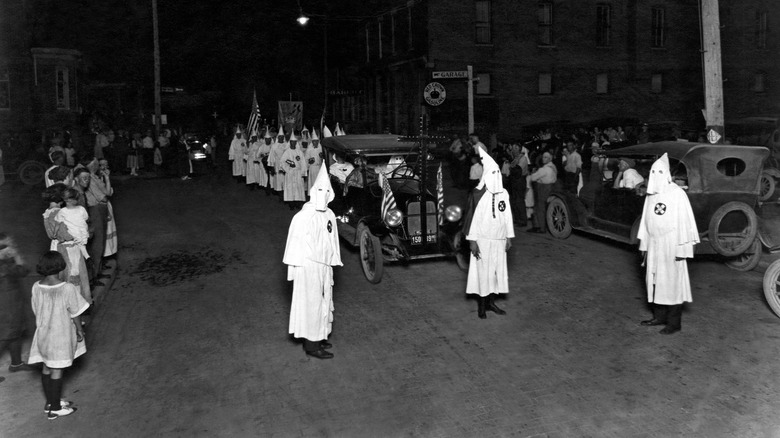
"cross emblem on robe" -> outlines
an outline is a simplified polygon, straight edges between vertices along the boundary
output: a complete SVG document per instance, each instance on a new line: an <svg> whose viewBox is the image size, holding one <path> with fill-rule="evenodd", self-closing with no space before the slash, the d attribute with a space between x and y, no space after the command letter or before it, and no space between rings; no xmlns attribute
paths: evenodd
<svg viewBox="0 0 780 438"><path fill-rule="evenodd" d="M661 203L658 203L655 205L654 212L657 215L663 215L666 211L667 206L665 204Z"/></svg>

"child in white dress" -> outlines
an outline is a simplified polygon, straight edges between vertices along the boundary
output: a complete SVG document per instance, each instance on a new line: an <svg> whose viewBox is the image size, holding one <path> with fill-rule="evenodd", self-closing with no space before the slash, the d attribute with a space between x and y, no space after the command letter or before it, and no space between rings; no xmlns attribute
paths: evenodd
<svg viewBox="0 0 780 438"><path fill-rule="evenodd" d="M75 243L85 258L89 258L86 247L89 237L88 220L89 216L85 208L78 204L78 193L74 188L69 188L63 191L63 199L66 204L64 208L60 209L55 218L56 221L63 223L66 227L68 232L73 238Z"/></svg>
<svg viewBox="0 0 780 438"><path fill-rule="evenodd" d="M46 278L34 283L32 290L32 307L36 322L36 330L31 344L28 364L43 362L42 375L42 383L46 399L45 411L49 420L69 415L76 410L69 402L61 400L63 370L71 365L73 360L86 352L83 329L79 317L89 306L74 285L60 280L57 275L67 267L61 254L55 251L48 251L38 260L37 271Z"/></svg>

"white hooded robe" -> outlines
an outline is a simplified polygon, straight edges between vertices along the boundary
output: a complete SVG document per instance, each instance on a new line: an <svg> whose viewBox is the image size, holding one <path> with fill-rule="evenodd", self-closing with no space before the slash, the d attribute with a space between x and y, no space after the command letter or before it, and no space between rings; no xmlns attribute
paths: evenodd
<svg viewBox="0 0 780 438"><path fill-rule="evenodd" d="M640 241L639 249L646 252L646 284L649 302L664 305L674 305L692 301L692 297L686 259L693 258L693 246L699 242L699 235L691 206L685 191L672 181L667 155L665 154L653 164L648 180L647 193L637 237Z"/></svg>
<svg viewBox="0 0 780 438"><path fill-rule="evenodd" d="M304 178L307 174L307 164L304 153L301 150L299 145L294 149L290 148L285 151L281 157L280 162L281 167L284 171L284 189L283 201L306 201L306 192Z"/></svg>
<svg viewBox="0 0 780 438"><path fill-rule="evenodd" d="M333 266L342 266L336 218L334 214L326 205L335 198L327 172L321 170L310 193L311 198L293 218L289 230L283 262L288 265L288 281L293 281L293 292L289 326L289 332L298 338L304 338L313 342L325 340L331 332L333 319Z"/></svg>
<svg viewBox="0 0 780 438"><path fill-rule="evenodd" d="M229 148L229 158L232 162L232 172L233 176L246 176L246 163L244 160L244 152L247 147L246 142L242 137L234 137Z"/></svg>
<svg viewBox="0 0 780 438"><path fill-rule="evenodd" d="M466 294L477 294L482 297L495 293L508 293L508 279L506 245L506 239L514 237L514 228L508 192L503 187L500 169L493 159L480 148L479 152L482 158L484 169L481 181L477 187L474 196L479 196L476 205L472 205L464 224L464 229L467 241L477 241L481 258L478 259L471 254L466 290Z"/></svg>

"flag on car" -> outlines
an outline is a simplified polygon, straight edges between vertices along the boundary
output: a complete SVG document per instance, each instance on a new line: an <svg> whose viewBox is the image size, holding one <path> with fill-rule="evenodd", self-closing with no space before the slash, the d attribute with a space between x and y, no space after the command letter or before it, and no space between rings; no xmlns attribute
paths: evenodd
<svg viewBox="0 0 780 438"><path fill-rule="evenodd" d="M260 119L261 114L256 96L256 89L253 95L253 105L252 109L247 126L247 132L251 135L257 131L259 127Z"/></svg>
<svg viewBox="0 0 780 438"><path fill-rule="evenodd" d="M440 163L437 173L437 200L439 220L439 225L443 225L444 221L444 196L443 185L442 168L442 164Z"/></svg>
<svg viewBox="0 0 780 438"><path fill-rule="evenodd" d="M397 205L392 191L389 182L381 172L379 176L381 186L383 191L383 195L381 207L381 216L383 220L387 212L392 209L396 209Z"/></svg>

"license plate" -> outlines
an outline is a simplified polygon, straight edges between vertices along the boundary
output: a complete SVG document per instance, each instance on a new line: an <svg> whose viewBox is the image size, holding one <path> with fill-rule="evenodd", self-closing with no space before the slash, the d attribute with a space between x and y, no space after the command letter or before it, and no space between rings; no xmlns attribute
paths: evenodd
<svg viewBox="0 0 780 438"><path fill-rule="evenodd" d="M417 235L413 236L412 237L411 243L414 245L419 245L423 243L422 238L424 236ZM426 236L426 239L427 243L435 243L437 240L437 236L434 234L430 234Z"/></svg>

